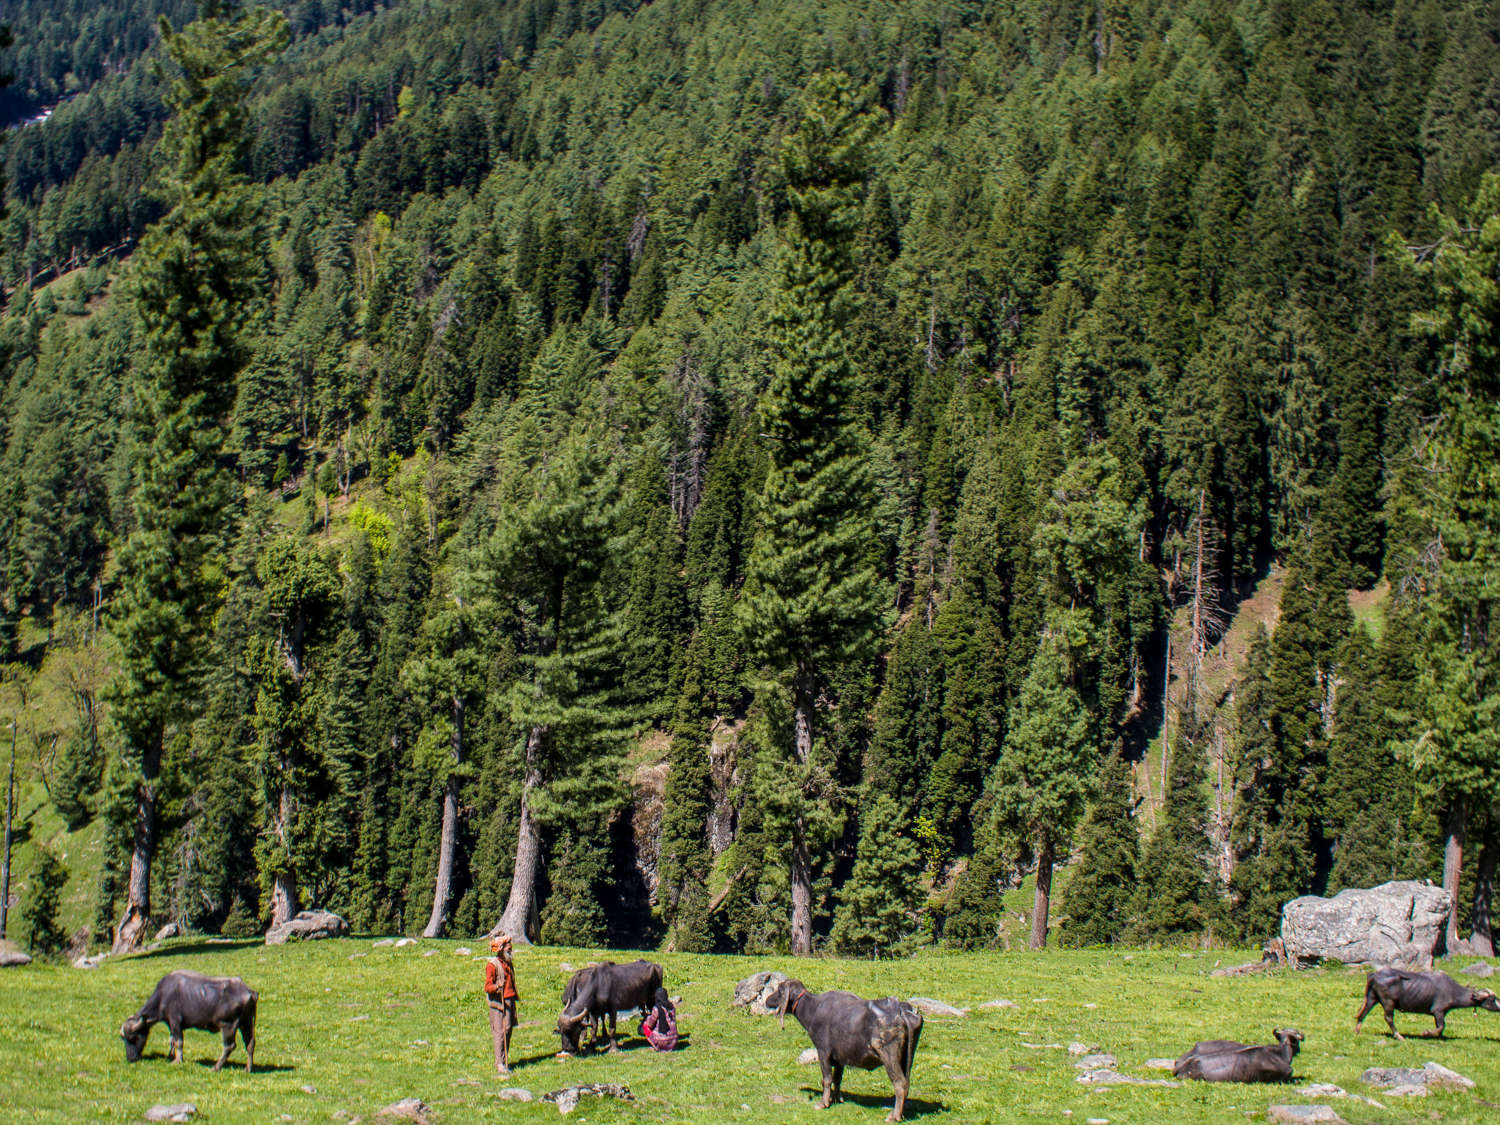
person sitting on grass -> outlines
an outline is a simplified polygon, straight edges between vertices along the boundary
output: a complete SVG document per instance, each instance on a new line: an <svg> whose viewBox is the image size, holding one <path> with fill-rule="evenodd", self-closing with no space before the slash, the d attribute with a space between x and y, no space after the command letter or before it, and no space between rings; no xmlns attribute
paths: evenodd
<svg viewBox="0 0 1500 1125"><path fill-rule="evenodd" d="M671 1002L664 988L656 988L652 1009L643 1022L640 1029L641 1033L656 1051L672 1051L675 1047L678 1039L675 1008Z"/></svg>

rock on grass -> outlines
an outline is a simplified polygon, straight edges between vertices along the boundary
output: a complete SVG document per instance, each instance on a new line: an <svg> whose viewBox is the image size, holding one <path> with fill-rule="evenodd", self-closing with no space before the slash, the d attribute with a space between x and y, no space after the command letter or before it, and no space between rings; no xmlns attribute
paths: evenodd
<svg viewBox="0 0 1500 1125"><path fill-rule="evenodd" d="M145 1114L145 1120L149 1122L188 1122L197 1112L197 1105L190 1103L179 1103L175 1104L160 1104L150 1107Z"/></svg>
<svg viewBox="0 0 1500 1125"><path fill-rule="evenodd" d="M379 1118L411 1121L419 1125L429 1125L429 1117L430 1109L418 1098L406 1098L385 1107L378 1111L375 1116Z"/></svg>
<svg viewBox="0 0 1500 1125"><path fill-rule="evenodd" d="M967 1016L969 1010L958 1008L937 1000L928 997L914 996L908 1000L909 1005L926 1015L951 1018L962 1018Z"/></svg>
<svg viewBox="0 0 1500 1125"><path fill-rule="evenodd" d="M1331 1107L1320 1105L1271 1105L1268 1111L1270 1121L1293 1125L1310 1122L1337 1123L1343 1121Z"/></svg>
<svg viewBox="0 0 1500 1125"><path fill-rule="evenodd" d="M1420 1068L1368 1068L1361 1076L1361 1081L1368 1085L1395 1093L1402 1087L1412 1086L1424 1089L1459 1090L1472 1090L1476 1084L1470 1079L1435 1062L1430 1061Z"/></svg>
<svg viewBox="0 0 1500 1125"><path fill-rule="evenodd" d="M585 1085L573 1086L545 1094L540 1099L545 1102L551 1102L556 1104L560 1114L566 1115L574 1111L583 1097L609 1097L634 1102L634 1096L627 1086L615 1083L593 1083Z"/></svg>

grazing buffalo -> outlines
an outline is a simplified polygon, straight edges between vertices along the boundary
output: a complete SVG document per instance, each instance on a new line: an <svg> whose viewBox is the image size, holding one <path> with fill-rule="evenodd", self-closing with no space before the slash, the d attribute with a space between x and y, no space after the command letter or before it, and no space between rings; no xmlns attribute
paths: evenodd
<svg viewBox="0 0 1500 1125"><path fill-rule="evenodd" d="M1292 1062L1304 1037L1302 1033L1294 1029L1276 1029L1273 1033L1276 1045L1254 1046L1226 1040L1201 1041L1175 1061L1173 1072L1175 1077L1221 1082L1289 1082L1292 1078Z"/></svg>
<svg viewBox="0 0 1500 1125"><path fill-rule="evenodd" d="M564 1008L557 1020L557 1031L562 1040L562 1054L575 1054L579 1050L582 1029L591 1021L597 1021L600 1029L607 1018L609 1025L609 1051L617 1050L616 1013L638 1007L643 1017L650 1008L656 991L663 984L663 970L659 964L642 960L627 964L604 962L575 973L564 992Z"/></svg>
<svg viewBox="0 0 1500 1125"><path fill-rule="evenodd" d="M566 984L562 994L562 1004L564 1012L573 1006L581 990L591 977L595 965L590 965L584 969L573 973ZM593 1013L585 1012L584 1020L579 1027L579 1032L588 1031L588 1042L591 1047L598 1042L599 1025Z"/></svg>
<svg viewBox="0 0 1500 1125"><path fill-rule="evenodd" d="M1476 1007L1500 1013L1500 1002L1493 991L1472 989L1459 983L1442 971L1416 971L1388 968L1368 973L1363 1006L1356 1017L1355 1032L1359 1033L1364 1018L1377 1003L1382 1007L1391 1033L1399 1040L1404 1038L1396 1029L1393 1018L1393 1011L1433 1014L1436 1026L1435 1032L1422 1033L1441 1037L1444 1032L1446 1011L1458 1008Z"/></svg>
<svg viewBox="0 0 1500 1125"><path fill-rule="evenodd" d="M827 1108L840 1096L844 1066L871 1069L883 1065L893 1085L895 1097L887 1122L901 1122L909 1089L911 1071L923 1021L921 1014L907 1004L894 998L866 1000L845 991L810 992L799 980L780 982L767 997L766 1004L778 1011L782 1028L788 1011L802 1024L817 1051L822 1072L823 1092L820 1107Z"/></svg>
<svg viewBox="0 0 1500 1125"><path fill-rule="evenodd" d="M170 972L160 980L148 1000L121 1027L128 1062L141 1058L152 1024L165 1021L170 1031L169 1058L178 1063L182 1062L184 1029L218 1030L222 1038L222 1053L212 1069L219 1071L233 1050L237 1031L243 1040L247 1056L246 1071L252 1070L253 1064L257 994L238 977L212 977L185 969Z"/></svg>

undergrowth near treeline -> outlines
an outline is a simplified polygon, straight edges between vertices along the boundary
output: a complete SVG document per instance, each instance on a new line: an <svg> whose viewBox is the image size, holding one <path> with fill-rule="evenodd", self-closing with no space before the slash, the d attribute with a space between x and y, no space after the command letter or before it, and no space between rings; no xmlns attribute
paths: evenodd
<svg viewBox="0 0 1500 1125"><path fill-rule="evenodd" d="M634 1104L585 1101L571 1118L576 1122L880 1122L889 1108L890 1086L882 1072L847 1072L845 1103L818 1115L819 1071L796 1061L808 1042L800 1027L730 1007L734 983L756 969L779 967L816 989L843 988L865 995L929 996L971 1011L962 1019L927 1018L915 1064L908 1118L929 1123L1110 1120L1111 1125L1265 1120L1269 1105L1310 1101L1289 1088L1203 1085L1091 1090L1079 1084L1069 1046L1078 1043L1113 1053L1126 1075L1164 1077L1141 1064L1210 1037L1268 1043L1273 1026L1296 1025L1308 1037L1295 1068L1298 1084L1326 1081L1385 1102L1384 1110L1343 1100L1329 1102L1347 1122L1492 1122L1500 1096L1500 1017L1470 1010L1451 1014L1447 1040L1397 1043L1381 1032L1378 1010L1357 1037L1351 1025L1362 995L1363 974L1342 968L1213 978L1212 968L1251 959L1250 953L1096 950L1034 954L933 954L892 962L658 954L678 1002L684 1043L672 1054L656 1054L634 1037L619 1054L557 1060L554 1026L566 965L631 954L552 948L523 948L517 955L521 1023L513 1044L514 1077L503 1085L491 1071L479 945L428 941L396 950L364 938L280 948L249 942L174 942L155 953L106 962L93 972L42 964L0 973L0 1120L139 1122L153 1103L193 1102L199 1124L372 1121L379 1109L408 1096L424 1100L436 1125L555 1120L553 1105L501 1100L501 1089L521 1086L536 1095L586 1081L625 1083L636 1094ZM188 1031L184 1065L168 1064L165 1028L154 1029L144 1061L127 1065L117 1030L162 974L178 967L242 977L260 992L256 1072L246 1075L242 1047L216 1075L217 1034ZM1475 1079L1475 1092L1388 1099L1358 1081L1367 1066L1419 1065L1432 1059ZM1431 1022L1408 1015L1397 1023L1410 1036ZM1015 1008L980 1009L1000 998Z"/></svg>

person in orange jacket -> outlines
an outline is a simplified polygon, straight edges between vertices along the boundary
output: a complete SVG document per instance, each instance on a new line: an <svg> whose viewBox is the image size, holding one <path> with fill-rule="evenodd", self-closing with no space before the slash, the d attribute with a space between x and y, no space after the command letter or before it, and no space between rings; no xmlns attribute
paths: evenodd
<svg viewBox="0 0 1500 1125"><path fill-rule="evenodd" d="M512 961L512 942L510 937L502 934L492 938L489 948L494 955L486 961L484 986L492 1035L496 1070L500 1078L509 1077L508 1054L510 1037L516 1021L518 995Z"/></svg>

